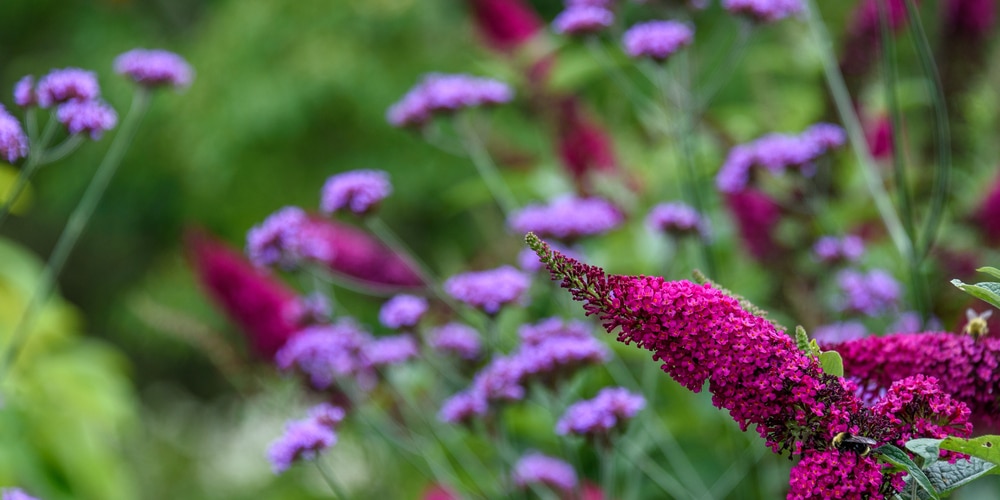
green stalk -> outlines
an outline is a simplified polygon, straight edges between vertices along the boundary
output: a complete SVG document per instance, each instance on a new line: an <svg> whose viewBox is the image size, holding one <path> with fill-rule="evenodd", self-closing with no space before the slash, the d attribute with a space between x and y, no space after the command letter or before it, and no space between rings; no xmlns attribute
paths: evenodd
<svg viewBox="0 0 1000 500"><path fill-rule="evenodd" d="M609 434L606 441L598 444L600 450L601 468L601 484L604 499L616 499L615 480L615 465L614 461L615 455L615 449L612 442L612 438Z"/></svg>
<svg viewBox="0 0 1000 500"><path fill-rule="evenodd" d="M29 136L30 145L28 158L19 173L14 185L8 193L0 210L0 224L1 226L9 214L14 204L27 186L31 177L43 163L45 156L45 151L57 128L58 122L54 116L50 117L40 139L33 135ZM30 109L28 116L34 121L34 109ZM37 128L33 124L29 129Z"/></svg>
<svg viewBox="0 0 1000 500"><path fill-rule="evenodd" d="M464 113L463 116L456 117L455 124L462 138L462 142L472 162L506 218L513 212L517 210L518 206L516 199L500 173L475 130L469 113Z"/></svg>
<svg viewBox="0 0 1000 500"><path fill-rule="evenodd" d="M318 456L313 462L314 462L317 468L327 484L330 488L336 500L345 500L350 498L345 491L334 477L332 471L327 470L327 469L322 462Z"/></svg>
<svg viewBox="0 0 1000 500"><path fill-rule="evenodd" d="M104 158L98 167L79 203L72 213L58 240L43 272L38 285L16 327L0 361L0 379L6 375L23 347L28 334L34 326L37 316L48 299L67 260L116 171L126 150L131 143L139 124L149 105L150 95L147 89L139 87L134 95L132 104Z"/></svg>

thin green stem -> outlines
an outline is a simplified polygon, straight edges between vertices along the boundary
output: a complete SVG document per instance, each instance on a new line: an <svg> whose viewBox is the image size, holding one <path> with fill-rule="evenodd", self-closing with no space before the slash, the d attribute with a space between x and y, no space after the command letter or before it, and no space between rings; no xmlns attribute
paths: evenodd
<svg viewBox="0 0 1000 500"><path fill-rule="evenodd" d="M315 463L316 467L327 484L330 488L335 498L339 500L345 500L350 498L342 487L333 475L332 471L327 470L327 469L318 456L313 462Z"/></svg>
<svg viewBox="0 0 1000 500"><path fill-rule="evenodd" d="M33 140L37 137L38 131L37 106L32 106L27 109L25 116L26 127L29 138L29 140Z"/></svg>
<svg viewBox="0 0 1000 500"><path fill-rule="evenodd" d="M58 122L54 117L50 117L40 139L31 134L30 139L29 155L19 173L14 185L8 192L0 209L0 226L5 221L13 206L25 189L34 173L44 164L45 151L57 128ZM34 117L34 108L29 111L29 116Z"/></svg>
<svg viewBox="0 0 1000 500"><path fill-rule="evenodd" d="M714 97L731 79L750 44L750 38L752 34L754 25L748 19L736 18L739 26L728 45L722 63L713 67L712 72L706 79L705 83L700 86L701 92L694 107L694 115L699 117Z"/></svg>
<svg viewBox="0 0 1000 500"><path fill-rule="evenodd" d="M607 442L600 444L601 474L601 485L604 499L616 499L615 476L615 448L612 444L610 435Z"/></svg>
<svg viewBox="0 0 1000 500"><path fill-rule="evenodd" d="M821 18L815 0L808 0L806 18L822 59L826 81L850 141L866 185L893 243L900 255L908 258L912 250L907 243L906 233L889 197L881 178L876 169L874 160L871 155L860 121L853 107L850 95L838 66L831 39Z"/></svg>
<svg viewBox="0 0 1000 500"><path fill-rule="evenodd" d="M470 113L464 113L456 117L455 124L461 137L463 145L468 154L470 159L506 218L518 208L518 204L511 190L507 185L476 131Z"/></svg>
<svg viewBox="0 0 1000 500"><path fill-rule="evenodd" d="M29 301L26 311L22 314L0 361L0 380L4 377L15 361L44 304L46 303L67 260L116 171L126 150L132 141L141 119L148 107L150 94L145 88L139 87L134 95L132 104L105 156L77 206L72 213L58 240L43 272L38 285Z"/></svg>
<svg viewBox="0 0 1000 500"><path fill-rule="evenodd" d="M67 156L73 152L84 142L85 138L83 134L74 134L66 139L60 144L45 152L45 155L42 162L44 164L53 163Z"/></svg>

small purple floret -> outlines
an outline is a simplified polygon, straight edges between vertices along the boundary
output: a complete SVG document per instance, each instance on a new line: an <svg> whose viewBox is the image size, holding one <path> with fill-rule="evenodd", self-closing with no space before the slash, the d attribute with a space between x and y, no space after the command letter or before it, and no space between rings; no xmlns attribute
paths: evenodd
<svg viewBox="0 0 1000 500"><path fill-rule="evenodd" d="M810 333L810 337L817 341L821 346L831 345L866 337L869 333L868 328L862 323L858 321L848 321L844 322L820 326Z"/></svg>
<svg viewBox="0 0 1000 500"><path fill-rule="evenodd" d="M367 367L362 351L370 341L370 336L352 323L341 322L333 325L311 326L294 335L275 355L276 364L282 371L296 369L308 376L313 387L321 390L330 387L337 378L353 376L363 371Z"/></svg>
<svg viewBox="0 0 1000 500"><path fill-rule="evenodd" d="M813 247L813 253L817 260L827 263L848 262L856 261L862 257L865 249L864 242L859 236L853 235L848 235L842 238L832 236L826 236L819 238Z"/></svg>
<svg viewBox="0 0 1000 500"><path fill-rule="evenodd" d="M8 163L13 163L19 159L27 156L29 149L29 144L28 139L17 119L11 115L0 105L0 158L5 159Z"/></svg>
<svg viewBox="0 0 1000 500"><path fill-rule="evenodd" d="M529 276L511 266L503 266L496 269L476 272L469 272L453 276L444 282L443 287L446 293L458 300L471 306L479 308L491 315L498 313L502 305L521 301L530 284Z"/></svg>
<svg viewBox="0 0 1000 500"><path fill-rule="evenodd" d="M28 494L19 488L5 488L2 490L0 490L0 500L39 500L39 499Z"/></svg>
<svg viewBox="0 0 1000 500"><path fill-rule="evenodd" d="M402 294L393 297L382 306L379 313L379 320L381 324L389 328L396 329L415 326L423 315L428 309L428 302L425 298L412 295Z"/></svg>
<svg viewBox="0 0 1000 500"><path fill-rule="evenodd" d="M418 356L419 350L417 343L412 336L404 334L377 338L365 344L362 348L362 354L363 362L366 368L375 368L401 364Z"/></svg>
<svg viewBox="0 0 1000 500"><path fill-rule="evenodd" d="M474 390L469 390L456 394L444 402L439 412L438 417L442 422L453 424L465 423L476 417L482 416L486 414L489 408L488 402L482 394Z"/></svg>
<svg viewBox="0 0 1000 500"><path fill-rule="evenodd" d="M284 207L266 218L262 223L250 229L247 234L246 253L251 262L260 267L276 265L287 268L293 268L303 259L313 259L319 261L324 261L332 257L332 251L327 242L312 232L308 214L298 207Z"/></svg>
<svg viewBox="0 0 1000 500"><path fill-rule="evenodd" d="M337 441L337 435L333 429L312 419L289 422L286 426L285 433L270 445L267 454L274 473L279 474L284 473L296 460L314 460L320 452L333 446Z"/></svg>
<svg viewBox="0 0 1000 500"><path fill-rule="evenodd" d="M104 132L115 127L118 119L117 113L109 106L97 100L80 101L74 100L59 105L57 109L57 120L66 126L69 134L89 133L91 139L96 140L100 139Z"/></svg>
<svg viewBox="0 0 1000 500"><path fill-rule="evenodd" d="M38 98L34 86L34 78L32 75L28 75L21 78L15 85L13 94L15 105L25 108L36 106L38 103Z"/></svg>
<svg viewBox="0 0 1000 500"><path fill-rule="evenodd" d="M556 17L552 23L553 29L556 33L570 35L584 35L599 32L611 26L614 21L614 14L606 8L597 6L570 6Z"/></svg>
<svg viewBox="0 0 1000 500"><path fill-rule="evenodd" d="M578 402L570 406L556 424L556 433L562 435L571 434L596 436L608 434L615 427L634 417L646 404L645 399L640 395L630 393L627 389L618 387L602 389L595 398Z"/></svg>
<svg viewBox="0 0 1000 500"><path fill-rule="evenodd" d="M116 73L125 75L144 87L151 88L169 85L176 88L188 87L191 83L193 78L193 71L191 67L181 56L165 50L155 49L151 50L141 49L134 49L118 56L114 62L114 69Z"/></svg>
<svg viewBox="0 0 1000 500"><path fill-rule="evenodd" d="M683 23L672 21L652 21L634 25L623 34L623 43L626 53L633 58L647 57L657 61L663 61L678 50L692 43L694 34L692 29Z"/></svg>
<svg viewBox="0 0 1000 500"><path fill-rule="evenodd" d="M428 74L400 100L389 108L387 115L389 123L397 127L420 127L437 114L449 114L467 108L507 103L513 99L513 90L507 84L488 78L479 78L461 74L452 75L442 74Z"/></svg>
<svg viewBox="0 0 1000 500"><path fill-rule="evenodd" d="M539 483L569 494L574 490L577 484L577 475L572 466L561 460L538 453L529 453L520 458L514 467L512 474L513 481L516 486L523 488L531 484Z"/></svg>
<svg viewBox="0 0 1000 500"><path fill-rule="evenodd" d="M832 149L842 146L846 140L846 136L841 128L835 125L822 123L814 125L797 135L774 133L763 136L753 141L736 146L731 150L716 177L716 185L722 193L735 193L746 189L750 181L751 169L756 166L763 167L775 175L781 175L787 168L798 168L805 176L812 175L815 160Z"/></svg>
<svg viewBox="0 0 1000 500"><path fill-rule="evenodd" d="M533 232L541 236L556 238L565 241L587 236L602 234L619 226L623 220L623 215L612 203L600 198L581 198L571 195L566 195L555 198L547 205L532 204L510 215L509 224L514 231L521 233Z"/></svg>
<svg viewBox="0 0 1000 500"><path fill-rule="evenodd" d="M335 175L328 178L322 190L321 199L321 210L328 214L347 209L356 214L365 214L377 208L378 204L391 193L392 189L388 173L380 170L354 170Z"/></svg>
<svg viewBox="0 0 1000 500"><path fill-rule="evenodd" d="M480 332L469 326L461 323L450 323L432 330L429 343L432 348L441 351L454 354L466 360L473 360L479 357L481 350Z"/></svg>
<svg viewBox="0 0 1000 500"><path fill-rule="evenodd" d="M707 233L706 226L700 214L692 207L686 204L678 202L658 204L651 209L646 219L647 226L654 231L677 236L682 236L690 234L699 234L703 235Z"/></svg>
<svg viewBox="0 0 1000 500"><path fill-rule="evenodd" d="M840 272L837 277L838 284L844 296L843 309L852 312L859 312L866 315L875 316L893 310L898 303L900 294L900 285L890 273L880 269L876 269L866 273L853 270L845 270Z"/></svg>
<svg viewBox="0 0 1000 500"><path fill-rule="evenodd" d="M774 22L802 12L804 8L800 0L723 0L723 6L726 10L735 14L745 15L759 22Z"/></svg>
<svg viewBox="0 0 1000 500"><path fill-rule="evenodd" d="M587 339L592 337L591 331L592 329L589 324L581 321L573 321L565 322L562 318L556 317L550 317L542 320L534 324L526 324L519 327L518 334L523 345L531 347L552 339L557 338Z"/></svg>
<svg viewBox="0 0 1000 500"><path fill-rule="evenodd" d="M96 100L100 93L96 73L78 68L67 68L52 71L40 80L37 87L37 99L40 107L46 108L73 100L82 101Z"/></svg>

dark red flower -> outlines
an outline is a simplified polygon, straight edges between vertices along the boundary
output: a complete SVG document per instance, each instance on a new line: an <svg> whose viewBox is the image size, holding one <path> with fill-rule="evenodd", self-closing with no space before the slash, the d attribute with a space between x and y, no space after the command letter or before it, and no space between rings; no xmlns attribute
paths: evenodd
<svg viewBox="0 0 1000 500"><path fill-rule="evenodd" d="M980 204L974 218L981 233L988 242L992 244L996 244L1000 243L1000 178L994 184L990 191Z"/></svg>
<svg viewBox="0 0 1000 500"><path fill-rule="evenodd" d="M469 0L470 7L478 30L488 44L498 51L510 51L517 48L532 38L543 29L544 23L530 5L522 0Z"/></svg>
<svg viewBox="0 0 1000 500"><path fill-rule="evenodd" d="M331 251L323 263L332 271L355 281L364 286L384 291L423 286L423 281L413 266L397 254L383 245L367 232L347 224L322 218L311 218L307 226L309 237L321 239Z"/></svg>
<svg viewBox="0 0 1000 500"><path fill-rule="evenodd" d="M774 254L780 249L775 237L774 232L781 219L781 207L765 193L751 189L744 190L726 195L726 205L732 215L735 219L741 236L750 253L757 259L762 260Z"/></svg>

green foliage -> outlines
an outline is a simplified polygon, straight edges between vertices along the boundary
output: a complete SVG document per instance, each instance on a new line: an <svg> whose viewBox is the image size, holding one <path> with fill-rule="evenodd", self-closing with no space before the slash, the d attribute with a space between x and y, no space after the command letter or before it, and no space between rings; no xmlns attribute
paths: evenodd
<svg viewBox="0 0 1000 500"><path fill-rule="evenodd" d="M970 439L950 437L942 439L919 438L908 441L905 446L923 461L923 469L936 491L942 494L946 494L986 476L1000 474L1000 454L994 446L1000 441L1000 436L989 435ZM940 450L948 450L970 455L970 460L960 459L954 463L939 460ZM920 498L928 498L922 494Z"/></svg>
<svg viewBox="0 0 1000 500"><path fill-rule="evenodd" d="M915 481L931 499L936 499L940 498L936 490L931 482L918 465L914 463L904 451L893 445L887 444L871 451L873 454L877 454L879 458L907 472L910 481Z"/></svg>

